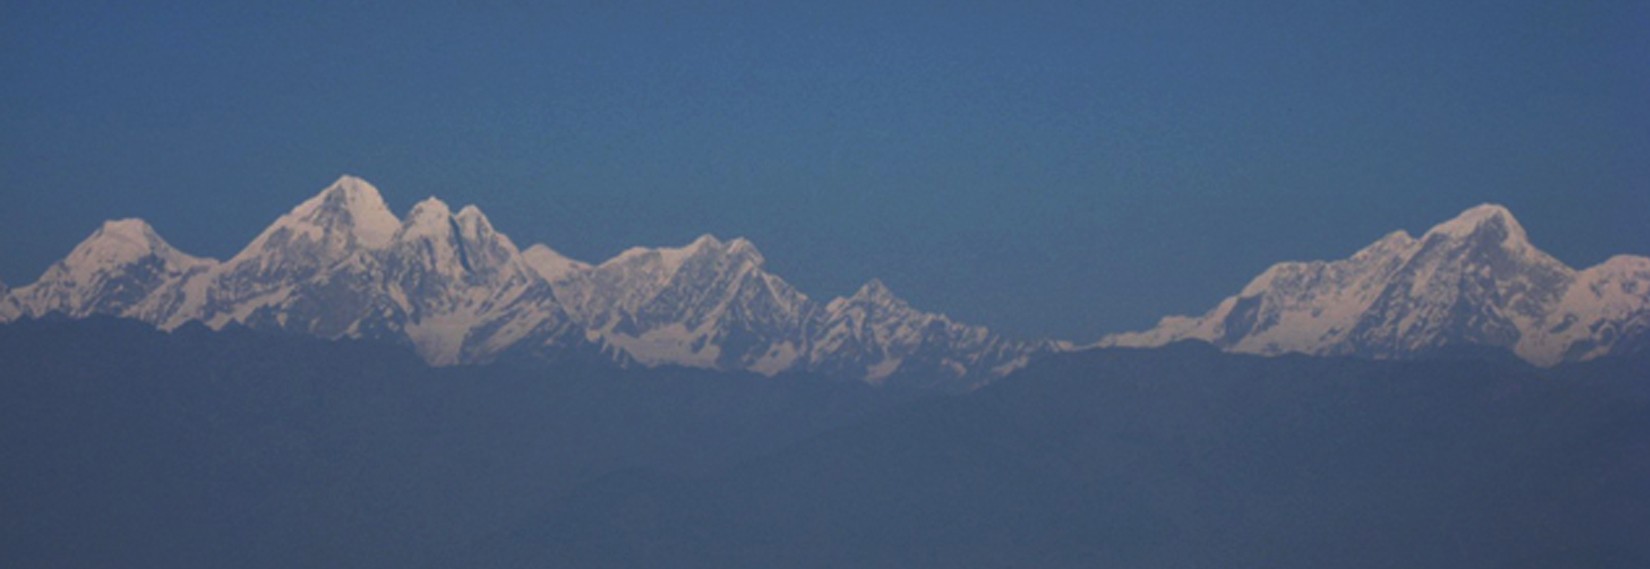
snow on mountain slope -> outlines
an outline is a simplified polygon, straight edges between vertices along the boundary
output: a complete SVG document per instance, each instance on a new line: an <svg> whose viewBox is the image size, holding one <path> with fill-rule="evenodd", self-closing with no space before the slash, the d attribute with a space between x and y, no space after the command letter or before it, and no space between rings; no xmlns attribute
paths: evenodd
<svg viewBox="0 0 1650 569"><path fill-rule="evenodd" d="M416 205L404 223L388 211L375 187L347 175L274 222L235 257L224 263L194 258L174 250L139 220L112 221L31 286L12 292L3 306L28 307L18 315L36 317L56 311L76 318L96 313L137 318L169 330L194 320L216 329L235 323L254 328L295 332L327 338L371 338L407 342L431 363L441 365L487 361L511 349L557 349L600 350L585 339L583 331L559 305L549 284L530 269L507 236L497 232L477 207L466 207L456 215L435 198Z"/></svg>
<svg viewBox="0 0 1650 569"><path fill-rule="evenodd" d="M168 328L197 320L215 328L236 322L255 327L306 333L326 338L373 336L397 317L396 309L375 285L384 278L373 254L390 242L401 223L386 207L377 189L361 179L346 175L274 222L240 252L193 286L200 293L187 295L191 301L165 321Z"/></svg>
<svg viewBox="0 0 1650 569"><path fill-rule="evenodd" d="M94 315L109 315L150 320L180 300L166 291L183 280L210 270L218 262L189 256L173 248L142 220L126 219L107 222L79 245L65 258L51 266L35 283L11 291L8 297L18 316L41 317L54 312L77 318Z"/></svg>
<svg viewBox="0 0 1650 569"><path fill-rule="evenodd" d="M633 248L595 267L568 258L541 244L522 252L473 205L455 212L435 197L419 203L400 220L386 206L377 189L359 178L345 176L276 220L228 262L198 259L172 249L139 220L111 222L34 284L0 294L0 321L59 312L75 317L103 314L137 318L168 330L195 321L216 329L233 324L330 338L369 338L405 342L435 365L486 362L511 353L553 358L582 354L624 365L675 365L774 374L795 370L882 381L894 376L923 377L928 384L977 385L1023 365L1029 358L1059 346L1008 342L984 330L913 309L878 284L823 307L766 269L764 256L745 238L723 241L707 234L682 247Z"/></svg>
<svg viewBox="0 0 1650 569"><path fill-rule="evenodd" d="M1457 345L1504 347L1537 365L1552 365L1567 359L1585 359L1608 353L1606 346L1643 336L1642 316L1650 283L1631 256L1578 273L1531 245L1523 227L1502 206L1484 205L1470 209L1415 239L1401 232L1391 234L1344 261L1277 264L1201 317L1168 317L1152 330L1106 337L1101 346L1156 346L1183 339L1205 340L1230 351L1263 354L1297 353L1395 358L1416 356Z"/></svg>
<svg viewBox="0 0 1650 569"><path fill-rule="evenodd" d="M1548 313L1542 323L1544 334L1529 334L1519 346L1520 353L1537 357L1542 361L1584 360L1610 354L1636 353L1650 348L1650 258L1622 255L1579 272L1555 309Z"/></svg>
<svg viewBox="0 0 1650 569"><path fill-rule="evenodd" d="M473 205L454 213L440 199L425 199L400 220L386 207L376 187L346 175L275 221L236 256L222 263L177 252L141 220L109 221L33 284L0 292L0 321L58 313L73 317L103 314L139 319L169 329L197 320L217 329L233 323L331 338L374 338L406 342L434 365L486 362L511 352L546 357L585 352L613 362L752 371L770 375L789 371L964 388L1004 375L1039 355L1071 348L1062 342L1016 342L909 306L878 280L822 306L764 268L764 256L748 240L703 236L682 247L634 248L594 267L568 258L541 244L522 252ZM1297 353L1402 358L1462 345L1503 347L1540 366L1650 349L1650 259L1625 255L1577 272L1530 245L1524 229L1504 207L1484 204L1415 237L1396 231L1344 260L1279 263L1201 317L1165 317L1154 330L1104 337L1101 346L1156 346L1183 339L1205 340L1231 351L1265 354Z"/></svg>
<svg viewBox="0 0 1650 569"><path fill-rule="evenodd" d="M807 297L779 278L761 269L765 259L746 239L721 240L707 234L681 248L633 248L608 261L561 282L556 290L590 331L647 365L669 364L722 369L746 369L770 375L790 368L806 347L807 323L815 307Z"/></svg>
<svg viewBox="0 0 1650 569"><path fill-rule="evenodd" d="M812 347L807 356L808 369L822 373L861 376L874 383L881 382L900 371L918 372L925 384L961 382L967 387L976 386L1024 365L1028 355L1047 350L1033 345L1008 341L990 333L986 328L956 323L943 315L920 312L893 294L879 279L873 279L850 297L833 299L823 310Z"/></svg>
<svg viewBox="0 0 1650 569"><path fill-rule="evenodd" d="M526 264L551 284L565 281L592 268L589 264L566 257L548 246L541 244L534 244L521 253Z"/></svg>
<svg viewBox="0 0 1650 569"><path fill-rule="evenodd" d="M559 306L549 285L528 268L514 244L504 234L497 233L479 209L469 205L454 216L442 201L432 198L416 205L386 248L376 256L386 279L382 286L403 316L396 325L429 362L442 365L485 360L536 334L545 342L565 332L571 319Z"/></svg>

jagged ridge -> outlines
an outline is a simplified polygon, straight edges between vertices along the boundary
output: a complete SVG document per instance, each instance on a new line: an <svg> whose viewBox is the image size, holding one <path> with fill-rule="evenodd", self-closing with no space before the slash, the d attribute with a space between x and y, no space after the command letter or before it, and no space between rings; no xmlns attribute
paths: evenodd
<svg viewBox="0 0 1650 569"><path fill-rule="evenodd" d="M881 326L905 330L901 334L852 343L838 341L846 298L822 306L765 269L762 254L747 239L720 240L708 234L681 248L634 248L596 266L568 258L541 244L521 251L473 205L454 212L433 196L415 205L403 221L389 211L376 187L354 176L345 176L275 221L229 261L195 258L176 251L140 220L111 221L34 284L5 294L0 320L60 313L76 318L101 314L140 319L168 330L195 321L216 329L233 324L333 338L377 338L409 343L429 364L446 365L484 362L515 353L561 358L571 353L618 362L748 370L770 375L790 371L816 372L881 382L894 375L923 376L925 383L941 386L973 386L1014 369L1048 346L1005 341L983 328L960 325L942 316L917 312L885 292L877 301L899 307L878 312Z"/></svg>
<svg viewBox="0 0 1650 569"><path fill-rule="evenodd" d="M1149 331L1108 336L1098 345L1144 347L1189 339L1207 341L1229 351L1263 354L1355 355L1379 358L1413 357L1461 346L1488 346L1508 349L1529 362L1543 366L1644 349L1650 337L1650 258L1622 256L1578 272L1532 246L1522 225L1502 206L1487 204L1470 209L1416 238L1396 231L1344 260L1282 263L1275 265L1201 317L1169 317Z"/></svg>

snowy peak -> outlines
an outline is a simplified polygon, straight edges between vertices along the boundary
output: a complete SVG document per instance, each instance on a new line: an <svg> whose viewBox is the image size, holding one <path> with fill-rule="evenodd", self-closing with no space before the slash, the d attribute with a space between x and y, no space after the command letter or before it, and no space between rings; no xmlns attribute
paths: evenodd
<svg viewBox="0 0 1650 569"><path fill-rule="evenodd" d="M463 207L455 217L463 228L464 226L469 231L490 233L494 231L493 227L485 215L478 206L471 204Z"/></svg>
<svg viewBox="0 0 1650 569"><path fill-rule="evenodd" d="M457 225L447 204L439 199L432 197L415 204L395 234L389 256L408 263L412 259L422 259L422 264L450 272L459 272L466 268L467 260L462 259L464 245L460 242Z"/></svg>
<svg viewBox="0 0 1650 569"><path fill-rule="evenodd" d="M1485 204L1467 210L1456 217L1430 229L1420 240L1423 247L1452 252L1456 255L1473 257L1483 262L1504 265L1508 262L1519 264L1533 263L1550 266L1563 265L1532 245L1524 228L1506 208L1492 204ZM1421 251L1423 255L1435 251Z"/></svg>
<svg viewBox="0 0 1650 569"><path fill-rule="evenodd" d="M552 283L562 282L579 273L590 270L592 266L565 256L544 244L534 244L522 253L524 262L541 277Z"/></svg>
<svg viewBox="0 0 1650 569"><path fill-rule="evenodd" d="M257 254L294 245L318 253L328 253L325 258L335 258L356 250L381 248L389 244L402 224L388 208L376 188L357 177L345 175L313 197L305 201L277 220L237 257Z"/></svg>
<svg viewBox="0 0 1650 569"><path fill-rule="evenodd" d="M710 234L703 234L688 244L680 247L642 248L632 248L612 261L628 261L632 259L646 259L651 262L656 262L663 273L673 274L691 260L703 261L707 259L727 259L759 266L765 262L761 254L751 242L743 238L738 238L725 242Z"/></svg>
<svg viewBox="0 0 1650 569"><path fill-rule="evenodd" d="M756 266L760 266L765 264L765 258L752 242L742 237L738 237L728 242L725 247L725 254L731 257L739 258Z"/></svg>
<svg viewBox="0 0 1650 569"><path fill-rule="evenodd" d="M542 244L521 251L473 204L456 210L434 196L414 204L403 220L390 212L376 188L359 178L346 175L277 219L227 263L195 258L175 250L140 220L108 222L33 285L0 292L0 321L60 312L76 318L96 313L136 318L168 330L195 321L215 329L234 324L326 338L376 339L409 345L431 364L483 363L509 354L549 358L593 358L622 365L672 365L773 374L795 371L882 382L894 377L922 377L919 384L967 387L1004 375L1044 348L1002 340L983 329L913 309L877 279L824 307L764 268L766 258L750 240L702 235L679 247L633 248L596 266L573 260Z"/></svg>
<svg viewBox="0 0 1650 569"><path fill-rule="evenodd" d="M845 332L857 336L869 333L877 333L872 328L891 326L907 326L917 329L924 328L934 321L946 319L942 315L923 313L912 309L907 302L897 296L879 279L872 279L848 297L839 297L827 303L826 312L827 327L839 328L838 332Z"/></svg>
<svg viewBox="0 0 1650 569"><path fill-rule="evenodd" d="M1508 209L1498 204L1483 204L1466 210L1453 219L1438 225L1427 232L1426 236L1441 235L1457 238L1467 238L1475 235L1487 233L1496 242L1527 243L1528 238L1524 229Z"/></svg>
<svg viewBox="0 0 1650 569"><path fill-rule="evenodd" d="M85 268L133 263L150 256L156 257L173 267L180 269L211 262L179 252L168 243L146 222L140 219L131 218L104 222L102 226L73 250L65 261L72 268Z"/></svg>
<svg viewBox="0 0 1650 569"><path fill-rule="evenodd" d="M1641 276L1633 257L1625 257L1579 273L1531 245L1522 225L1502 206L1488 204L1474 207L1426 232L1419 240L1397 231L1343 260L1277 264L1201 317L1166 317L1154 330L1109 336L1100 345L1154 346L1185 339L1205 340L1230 351L1264 354L1298 353L1393 358L1413 357L1456 346L1485 346L1505 348L1540 366L1607 354L1615 344L1640 342L1647 334L1637 320L1650 297L1650 276Z"/></svg>
<svg viewBox="0 0 1650 569"><path fill-rule="evenodd" d="M873 278L848 297L839 297L832 300L826 305L826 313L833 318L847 317L864 318L871 313L882 314L895 314L903 316L918 314L904 300L900 298L880 279Z"/></svg>
<svg viewBox="0 0 1650 569"><path fill-rule="evenodd" d="M957 323L944 315L919 311L897 296L879 279L873 279L849 297L835 299L828 304L819 326L820 332L808 357L810 369L829 374L859 375L874 383L881 383L898 373L904 374L909 384L948 389L970 389L1021 367L1034 355L1048 351L1047 346L1008 341L981 327Z"/></svg>
<svg viewBox="0 0 1650 569"><path fill-rule="evenodd" d="M444 225L453 214L448 204L438 198L431 196L415 204L409 212L402 224L403 229L410 227L423 227L438 223Z"/></svg>
<svg viewBox="0 0 1650 569"><path fill-rule="evenodd" d="M387 244L400 223L384 202L378 190L365 180L345 174L315 197L301 204L289 215L328 230L346 231L359 245L370 248L378 248Z"/></svg>
<svg viewBox="0 0 1650 569"><path fill-rule="evenodd" d="M680 264L705 263L737 269L758 270L765 264L765 259L755 245L745 238L737 238L724 242L706 234L687 248Z"/></svg>
<svg viewBox="0 0 1650 569"><path fill-rule="evenodd" d="M849 299L850 301L880 304L888 304L899 300L881 279L873 278L857 290Z"/></svg>
<svg viewBox="0 0 1650 569"><path fill-rule="evenodd" d="M816 305L780 278L762 270L763 258L754 245L745 239L721 240L707 233L681 248L633 248L595 267L558 282L557 292L592 331L647 364L671 363L696 367L746 369L771 374L790 368L805 347L809 318ZM546 252L539 253L548 265L560 261Z"/></svg>
<svg viewBox="0 0 1650 569"><path fill-rule="evenodd" d="M490 221L476 205L466 205L454 218L456 223L460 230L461 237L473 245L479 246L507 248L513 256L520 251L506 235L497 231Z"/></svg>
<svg viewBox="0 0 1650 569"><path fill-rule="evenodd" d="M138 219L123 219L106 222L65 257L47 270L35 283L12 291L11 299L19 313L37 317L56 312L78 317L96 314L142 317L151 309L142 306L156 292L176 284L187 276L206 270L216 265L216 261L194 257L176 250L155 232L146 222Z"/></svg>
<svg viewBox="0 0 1650 569"><path fill-rule="evenodd" d="M583 290L575 293L596 299L612 295L596 294L592 289L617 289L622 300L606 303L605 309L635 310L670 287L703 285L716 280L726 280L736 274L760 273L764 259L754 245L741 237L725 243L712 235L704 234L682 247L633 247L593 268Z"/></svg>

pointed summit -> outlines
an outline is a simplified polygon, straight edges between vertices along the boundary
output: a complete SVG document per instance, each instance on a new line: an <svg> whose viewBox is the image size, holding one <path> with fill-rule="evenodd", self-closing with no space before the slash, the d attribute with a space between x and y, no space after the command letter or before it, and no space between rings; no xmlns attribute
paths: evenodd
<svg viewBox="0 0 1650 569"><path fill-rule="evenodd" d="M377 189L359 178L346 175L275 221L229 262L234 265L249 262L266 267L276 266L317 268L336 262L364 249L380 249L390 244L402 224L384 203Z"/></svg>
<svg viewBox="0 0 1650 569"><path fill-rule="evenodd" d="M601 265L643 264L653 266L649 270L656 273L662 281L668 280L686 264L709 264L759 267L765 263L765 258L753 243L742 237L724 241L711 234L707 233L680 247L661 247L657 248L633 247L606 261Z"/></svg>
<svg viewBox="0 0 1650 569"><path fill-rule="evenodd" d="M167 264L182 268L201 264L206 261L178 252L168 243L145 221L137 218L105 221L101 227L75 248L64 261L69 267L85 267L106 266L136 262L152 254Z"/></svg>
<svg viewBox="0 0 1650 569"><path fill-rule="evenodd" d="M881 304L898 299L891 290L885 284L880 278L873 278L858 289L850 298L851 301L861 301Z"/></svg>
<svg viewBox="0 0 1650 569"><path fill-rule="evenodd" d="M686 246L675 249L660 249L669 265L677 265L688 258L700 255L712 255L716 257L745 261L760 267L766 260L753 242L743 237L738 237L725 241L719 239L715 236L709 233L702 235Z"/></svg>
<svg viewBox="0 0 1650 569"><path fill-rule="evenodd" d="M453 225L451 220L452 216L449 206L441 200L432 196L414 205L401 225L394 238L396 242L418 239L450 239Z"/></svg>
<svg viewBox="0 0 1650 569"><path fill-rule="evenodd" d="M344 175L317 195L302 203L277 221L260 240L271 232L283 228L296 233L301 233L313 240L344 248L356 246L376 248L387 245L401 224L384 202L378 190L366 181L353 176Z"/></svg>
<svg viewBox="0 0 1650 569"><path fill-rule="evenodd" d="M496 234L496 231L484 213L476 206L472 204L464 206L456 215L455 219L466 238L481 239Z"/></svg>
<svg viewBox="0 0 1650 569"><path fill-rule="evenodd" d="M106 222L81 243L66 257L52 266L34 283L13 291L22 311L35 317L57 311L77 318L94 314L145 316L132 314L154 292L170 285L191 272L210 269L217 261L193 257L174 249L145 222L139 219L124 219Z"/></svg>
<svg viewBox="0 0 1650 569"><path fill-rule="evenodd" d="M1628 257L1579 272L1530 245L1523 227L1505 207L1485 203L1434 227L1417 241L1398 231L1344 260L1275 264L1237 295L1226 299L1200 317L1167 317L1152 331L1108 336L1102 346L1149 347L1187 339L1204 340L1229 351L1270 355L1294 353L1392 358L1418 357L1464 346L1503 348L1538 366L1587 359L1650 339L1650 270L1635 272L1639 263Z"/></svg>
<svg viewBox="0 0 1650 569"><path fill-rule="evenodd" d="M497 231L482 211L476 205L466 205L453 218L459 239L474 270L486 270L501 269L506 265L520 260L520 252L514 243L504 234ZM517 267L524 271L528 269Z"/></svg>
<svg viewBox="0 0 1650 569"><path fill-rule="evenodd" d="M408 221L417 217L433 217L444 218L452 215L450 207L446 202L434 196L430 196L414 205L408 215Z"/></svg>
<svg viewBox="0 0 1650 569"><path fill-rule="evenodd" d="M1496 243L1527 243L1528 239L1524 228L1506 207L1496 204L1484 204L1467 209L1454 218L1435 227L1427 232L1426 237L1439 235L1462 239L1478 235L1484 235L1494 239Z"/></svg>
<svg viewBox="0 0 1650 569"><path fill-rule="evenodd" d="M717 238L714 234L707 233L701 235L688 244L685 248L694 250L698 250L707 247L713 247L720 248L723 242Z"/></svg>
<svg viewBox="0 0 1650 569"><path fill-rule="evenodd" d="M725 249L726 253L731 256L739 257L759 266L765 264L765 258L756 246L749 240L743 237L738 237L728 242Z"/></svg>

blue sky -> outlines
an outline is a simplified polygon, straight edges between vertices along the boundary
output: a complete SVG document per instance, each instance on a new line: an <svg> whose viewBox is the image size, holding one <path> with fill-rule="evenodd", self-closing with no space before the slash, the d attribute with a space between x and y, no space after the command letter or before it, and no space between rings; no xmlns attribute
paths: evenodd
<svg viewBox="0 0 1650 569"><path fill-rule="evenodd" d="M599 261L631 245L682 245L701 233L749 237L764 251L770 269L822 301L878 276L916 305L1018 335L1092 339L1105 332L1146 327L1164 314L1200 312L1275 261L1342 257L1393 229L1421 230L1481 201L1506 204L1524 222L1536 244L1575 266L1617 254L1650 252L1650 2L1230 2L1000 3L660 3L321 3L317 4L5 2L0 14L0 280L26 284L107 218L143 216L179 249L227 258L271 220L345 172L376 183L399 214L426 195L479 206L520 244L543 242L583 260Z"/></svg>

